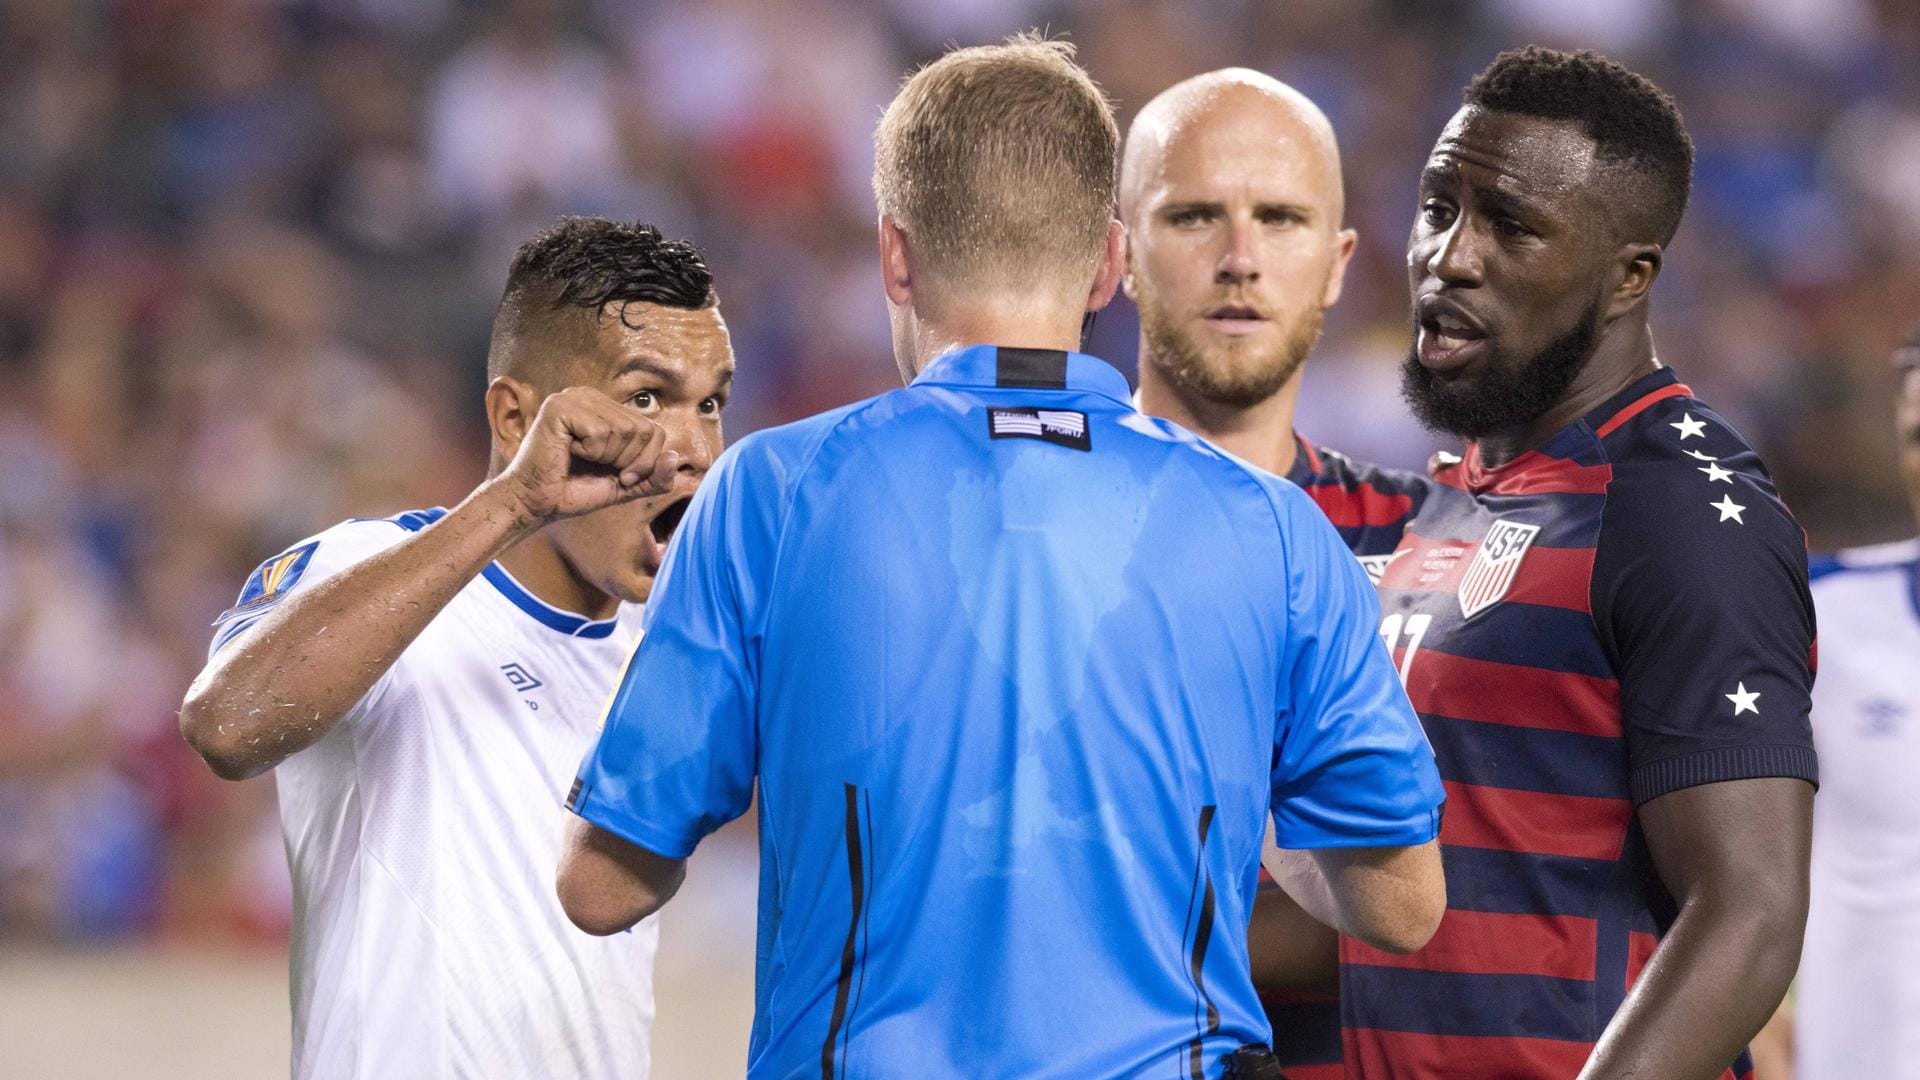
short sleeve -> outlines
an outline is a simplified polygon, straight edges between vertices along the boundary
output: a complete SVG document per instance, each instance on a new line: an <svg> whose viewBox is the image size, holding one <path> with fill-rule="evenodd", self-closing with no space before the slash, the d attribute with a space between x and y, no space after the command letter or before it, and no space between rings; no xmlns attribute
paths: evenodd
<svg viewBox="0 0 1920 1080"><path fill-rule="evenodd" d="M209 658L243 636L286 599L310 589L349 568L400 543L411 534L445 513L437 510L411 512L392 519L362 519L343 522L266 560L249 575L233 606L216 618L208 652Z"/></svg>
<svg viewBox="0 0 1920 1080"><path fill-rule="evenodd" d="M1596 552L1591 593L1595 625L1618 673L1631 793L1635 806L1682 788L1715 782L1781 776L1818 782L1809 717L1815 628L1803 531L1757 473L1758 462L1749 452L1711 470L1666 462L1620 474L1610 487Z"/></svg>
<svg viewBox="0 0 1920 1080"><path fill-rule="evenodd" d="M1296 488L1276 497L1285 544L1288 626L1284 649L1271 781L1277 844L1289 849L1419 845L1437 836L1444 794L1434 757L1378 633L1379 606L1371 584L1330 524Z"/></svg>
<svg viewBox="0 0 1920 1080"><path fill-rule="evenodd" d="M776 552L779 474L749 463L766 461L749 438L722 456L696 493L653 588L644 617L642 637L611 700L600 737L584 761L566 805L583 819L666 858L686 858L701 838L746 811L757 771L756 718L760 595Z"/></svg>

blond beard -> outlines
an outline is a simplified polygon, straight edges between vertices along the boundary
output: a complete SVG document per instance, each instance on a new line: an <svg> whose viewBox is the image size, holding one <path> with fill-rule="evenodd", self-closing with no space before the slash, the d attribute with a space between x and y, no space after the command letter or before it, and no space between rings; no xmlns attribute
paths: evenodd
<svg viewBox="0 0 1920 1080"><path fill-rule="evenodd" d="M1292 379L1320 338L1325 311L1314 306L1299 314L1274 348L1234 361L1232 349L1206 349L1186 329L1167 317L1149 290L1142 286L1139 290L1138 310L1147 351L1141 358L1177 388L1211 403L1236 408L1251 408L1273 396Z"/></svg>

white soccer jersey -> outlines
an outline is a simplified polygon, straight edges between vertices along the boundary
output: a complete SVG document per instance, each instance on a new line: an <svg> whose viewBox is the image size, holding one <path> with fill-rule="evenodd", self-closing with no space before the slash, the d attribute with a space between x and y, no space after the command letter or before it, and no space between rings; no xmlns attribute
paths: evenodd
<svg viewBox="0 0 1920 1080"><path fill-rule="evenodd" d="M1810 1080L1920 1080L1920 541L1845 552L1836 562L1815 566L1814 594L1819 628L1819 671L1813 694L1813 722L1822 782L1815 808L1811 909L1796 991L1795 1038L1798 1076Z"/></svg>
<svg viewBox="0 0 1920 1080"><path fill-rule="evenodd" d="M291 959L294 1076L299 1080L591 1080L647 1077L657 923L651 917L629 932L598 939L572 927L557 902L554 886L568 785L597 732L603 708L637 637L640 607L626 604L614 619L594 623L543 604L493 563L453 599L352 711L326 736L274 770L295 898ZM404 540L445 512L437 510L343 523L269 561L249 579L239 605L222 619L212 649L227 648L279 600Z"/></svg>

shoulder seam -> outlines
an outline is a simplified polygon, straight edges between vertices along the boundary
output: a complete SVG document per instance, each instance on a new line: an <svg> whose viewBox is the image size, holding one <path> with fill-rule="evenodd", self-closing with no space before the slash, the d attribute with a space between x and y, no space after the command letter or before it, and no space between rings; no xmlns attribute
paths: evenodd
<svg viewBox="0 0 1920 1080"><path fill-rule="evenodd" d="M1281 562L1281 578L1283 582L1290 580L1292 548L1280 509L1276 502L1274 490L1266 484L1252 466L1228 454L1214 450L1219 459L1253 483L1268 506L1275 528L1275 538ZM1279 656L1289 655L1294 634L1294 621L1289 610L1279 648ZM1312 504L1312 499L1305 490L1283 476L1268 474L1298 491ZM1319 513L1316 503L1315 512Z"/></svg>
<svg viewBox="0 0 1920 1080"><path fill-rule="evenodd" d="M446 517L449 512L446 508L436 506L399 512L393 515L374 517L354 517L338 522L328 530L354 524L389 524L412 534ZM425 519L422 525L417 528L412 527L403 520L412 517L419 517Z"/></svg>
<svg viewBox="0 0 1920 1080"><path fill-rule="evenodd" d="M1593 537L1593 559L1588 569L1587 596L1587 615L1590 627L1614 671L1615 679L1619 676L1619 659L1612 644L1611 635L1602 626L1597 607L1595 586L1598 578L1601 549L1605 539L1606 512L1613 503L1612 490L1618 475L1603 440L1596 436L1608 474L1607 481L1601 493L1601 504Z"/></svg>
<svg viewBox="0 0 1920 1080"><path fill-rule="evenodd" d="M786 491L782 493L779 533L770 570L770 584L761 614L771 610L779 595L784 577L780 572L786 552L792 502L799 487L814 467L827 442L847 423L855 417L863 414L876 403L894 392L889 391L851 406L822 433L799 469L795 471Z"/></svg>

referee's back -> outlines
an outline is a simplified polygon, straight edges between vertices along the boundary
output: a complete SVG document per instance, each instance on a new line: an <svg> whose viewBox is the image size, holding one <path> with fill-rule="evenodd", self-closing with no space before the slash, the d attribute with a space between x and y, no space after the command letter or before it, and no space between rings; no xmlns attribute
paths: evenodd
<svg viewBox="0 0 1920 1080"><path fill-rule="evenodd" d="M1125 231L1114 218L1119 133L1110 104L1063 43L1025 37L951 52L907 78L875 132L878 263L905 389L742 440L713 466L688 509L648 603L643 634L568 803L580 816L557 877L561 905L576 924L602 934L629 926L670 898L698 839L746 810L758 784L762 857L756 1015L747 1075L758 1080L1116 1080L1217 1080L1235 1051L1269 1034L1250 979L1247 937L1267 808L1285 847L1371 849L1287 863L1304 901L1348 931L1387 928L1385 943L1424 941L1444 906L1434 838L1442 792L1430 752L1379 640L1373 589L1319 509L1297 489L1132 408L1123 376L1096 358L1060 350L1079 339L1084 314L1109 302L1126 267Z"/></svg>
<svg viewBox="0 0 1920 1080"><path fill-rule="evenodd" d="M758 777L763 865L752 1077L1212 1077L1225 1053L1268 1036L1248 972L1246 939L1269 797L1283 847L1409 846L1432 839L1440 794L1430 755L1377 636L1373 589L1324 517L1302 492L1132 408L1120 373L1088 355L976 346L938 358L908 388L743 440L717 463L689 512L647 612L647 630L571 803L591 823L666 857L684 857L704 834L746 810Z"/></svg>

